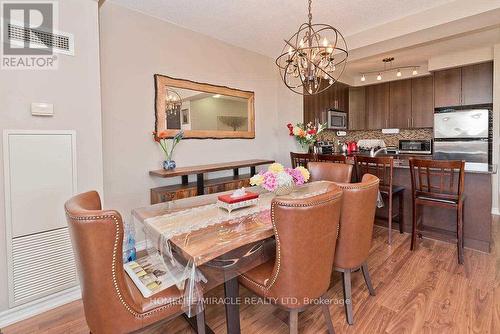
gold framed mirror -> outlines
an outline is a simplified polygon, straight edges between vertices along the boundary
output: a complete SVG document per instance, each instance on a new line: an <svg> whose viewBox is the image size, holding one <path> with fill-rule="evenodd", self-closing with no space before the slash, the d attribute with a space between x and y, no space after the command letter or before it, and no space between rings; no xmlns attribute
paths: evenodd
<svg viewBox="0 0 500 334"><path fill-rule="evenodd" d="M232 138L249 139L255 138L255 125L254 92L241 90L228 87L196 82L155 74L155 132L166 131L167 136L172 137L180 130L184 130L184 138L192 138L205 139L209 138L220 139Z"/></svg>

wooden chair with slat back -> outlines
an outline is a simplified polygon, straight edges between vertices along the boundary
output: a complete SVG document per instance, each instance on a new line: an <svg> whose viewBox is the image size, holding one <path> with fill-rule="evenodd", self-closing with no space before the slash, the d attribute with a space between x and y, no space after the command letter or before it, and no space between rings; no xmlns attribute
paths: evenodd
<svg viewBox="0 0 500 334"><path fill-rule="evenodd" d="M398 222L400 234L404 232L404 222L403 218L404 214L404 187L393 184L393 177L394 161L393 157L373 157L355 156L356 177L361 180L364 174L371 174L377 176L380 180L380 185L379 187L381 195L387 199L388 205L388 243L392 244L392 223L394 219ZM398 196L398 212L393 214L393 198ZM381 218L379 215L377 218Z"/></svg>
<svg viewBox="0 0 500 334"><path fill-rule="evenodd" d="M346 162L346 156L344 155L340 155L322 154L318 154L317 156L317 160L315 161L322 162L328 162L341 163L345 164Z"/></svg>
<svg viewBox="0 0 500 334"><path fill-rule="evenodd" d="M315 154L303 153L298 153L290 152L290 153L292 168L295 168L299 166L307 167L308 162L312 161L316 161L316 157Z"/></svg>
<svg viewBox="0 0 500 334"><path fill-rule="evenodd" d="M457 216L457 222L456 236L458 255L458 263L463 265L464 259L464 224L463 220L464 214L464 205L465 197L464 193L465 161L461 161L441 160L443 161L410 159L410 170L412 186L412 199L413 209L412 230L411 251L415 247L417 235L422 238L421 231L427 228L423 225L419 210L419 206L429 206L452 209L456 210ZM447 231L439 230L446 233Z"/></svg>

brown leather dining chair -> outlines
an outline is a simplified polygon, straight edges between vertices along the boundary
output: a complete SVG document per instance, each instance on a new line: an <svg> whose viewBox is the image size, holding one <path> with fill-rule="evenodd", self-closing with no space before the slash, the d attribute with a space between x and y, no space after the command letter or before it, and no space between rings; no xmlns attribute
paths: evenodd
<svg viewBox="0 0 500 334"><path fill-rule="evenodd" d="M417 234L422 238L421 230L425 230L420 214L420 207L429 206L448 209L455 210L456 214L456 236L458 256L458 264L464 264L464 221L463 221L465 197L464 193L465 171L465 161L443 161L429 160L409 159L412 187L412 202L413 206L412 235L410 250L414 250L416 241ZM432 228L447 235L451 233L444 229Z"/></svg>
<svg viewBox="0 0 500 334"><path fill-rule="evenodd" d="M337 184L343 191L342 208L341 212L339 236L337 242L334 263L335 270L342 272L345 304L344 302L347 321L351 326L354 322L352 306L351 283L351 272L361 269L370 294L374 297L375 293L372 285L366 261L371 247L374 221L375 217L376 203L379 185L379 179L373 175L369 174L365 174L360 183L353 183Z"/></svg>
<svg viewBox="0 0 500 334"><path fill-rule="evenodd" d="M301 166L306 167L308 162L312 161L316 161L316 155L314 154L304 153L300 153L290 152L290 155L292 168L297 168L295 167Z"/></svg>
<svg viewBox="0 0 500 334"><path fill-rule="evenodd" d="M307 301L319 300L328 290L330 283L339 220L342 192L337 186L330 184L326 193L303 199L279 198L273 200L271 208L271 214L276 242L276 258L265 263L251 270L240 276L239 280L241 284L259 296L267 299L289 312L290 333L298 333L298 313L304 310L307 306L312 306ZM335 333L327 303L321 303L326 323L330 333Z"/></svg>
<svg viewBox="0 0 500 334"><path fill-rule="evenodd" d="M405 188L403 186L395 185L393 182L394 157L372 157L356 156L355 158L356 174L359 181L363 175L367 173L375 175L380 179L380 193L387 199L388 205L388 215L387 219L388 223L388 244L392 245L392 226L393 220L397 221L399 226L399 230L401 234L404 232L404 192ZM393 201L394 197L398 197L398 212L393 213Z"/></svg>
<svg viewBox="0 0 500 334"><path fill-rule="evenodd" d="M352 173L353 167L352 165L337 163L325 162L308 162L307 168L310 173L310 177L311 181L322 181L320 180L335 182L343 183L347 183L351 182Z"/></svg>
<svg viewBox="0 0 500 334"><path fill-rule="evenodd" d="M97 192L91 191L73 197L64 204L76 261L82 293L85 315L88 326L93 334L115 334L128 333L140 330L158 322L173 318L182 314L181 292L174 286L166 289L148 298L144 298L132 281L124 271L122 258L123 226L121 215L116 210L102 210L100 198ZM198 333L205 333L204 315L202 311L197 318Z"/></svg>

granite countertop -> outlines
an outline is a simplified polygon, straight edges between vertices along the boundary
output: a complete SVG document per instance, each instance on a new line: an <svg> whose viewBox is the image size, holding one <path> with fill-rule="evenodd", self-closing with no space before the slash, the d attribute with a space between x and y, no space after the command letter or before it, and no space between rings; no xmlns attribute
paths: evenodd
<svg viewBox="0 0 500 334"><path fill-rule="evenodd" d="M409 169L409 158L413 157L425 159L432 159L432 155L428 154L378 154L377 156L381 157L386 156L394 156L394 167L396 168ZM497 164L492 164L480 163L466 162L465 167L465 173L491 174L497 174ZM370 156L369 152L357 152L349 154L343 154L349 157L360 156Z"/></svg>

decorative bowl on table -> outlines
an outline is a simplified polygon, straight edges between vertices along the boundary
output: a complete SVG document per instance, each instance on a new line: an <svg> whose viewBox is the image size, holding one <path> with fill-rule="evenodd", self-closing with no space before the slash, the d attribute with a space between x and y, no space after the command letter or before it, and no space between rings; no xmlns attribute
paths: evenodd
<svg viewBox="0 0 500 334"><path fill-rule="evenodd" d="M301 166L294 168L286 168L282 165L278 163L272 163L269 167L267 171L261 171L250 179L250 185L259 186L269 191L274 193L278 196L288 195L294 190L297 185L301 185L308 181L310 176L309 171L305 168Z"/></svg>

